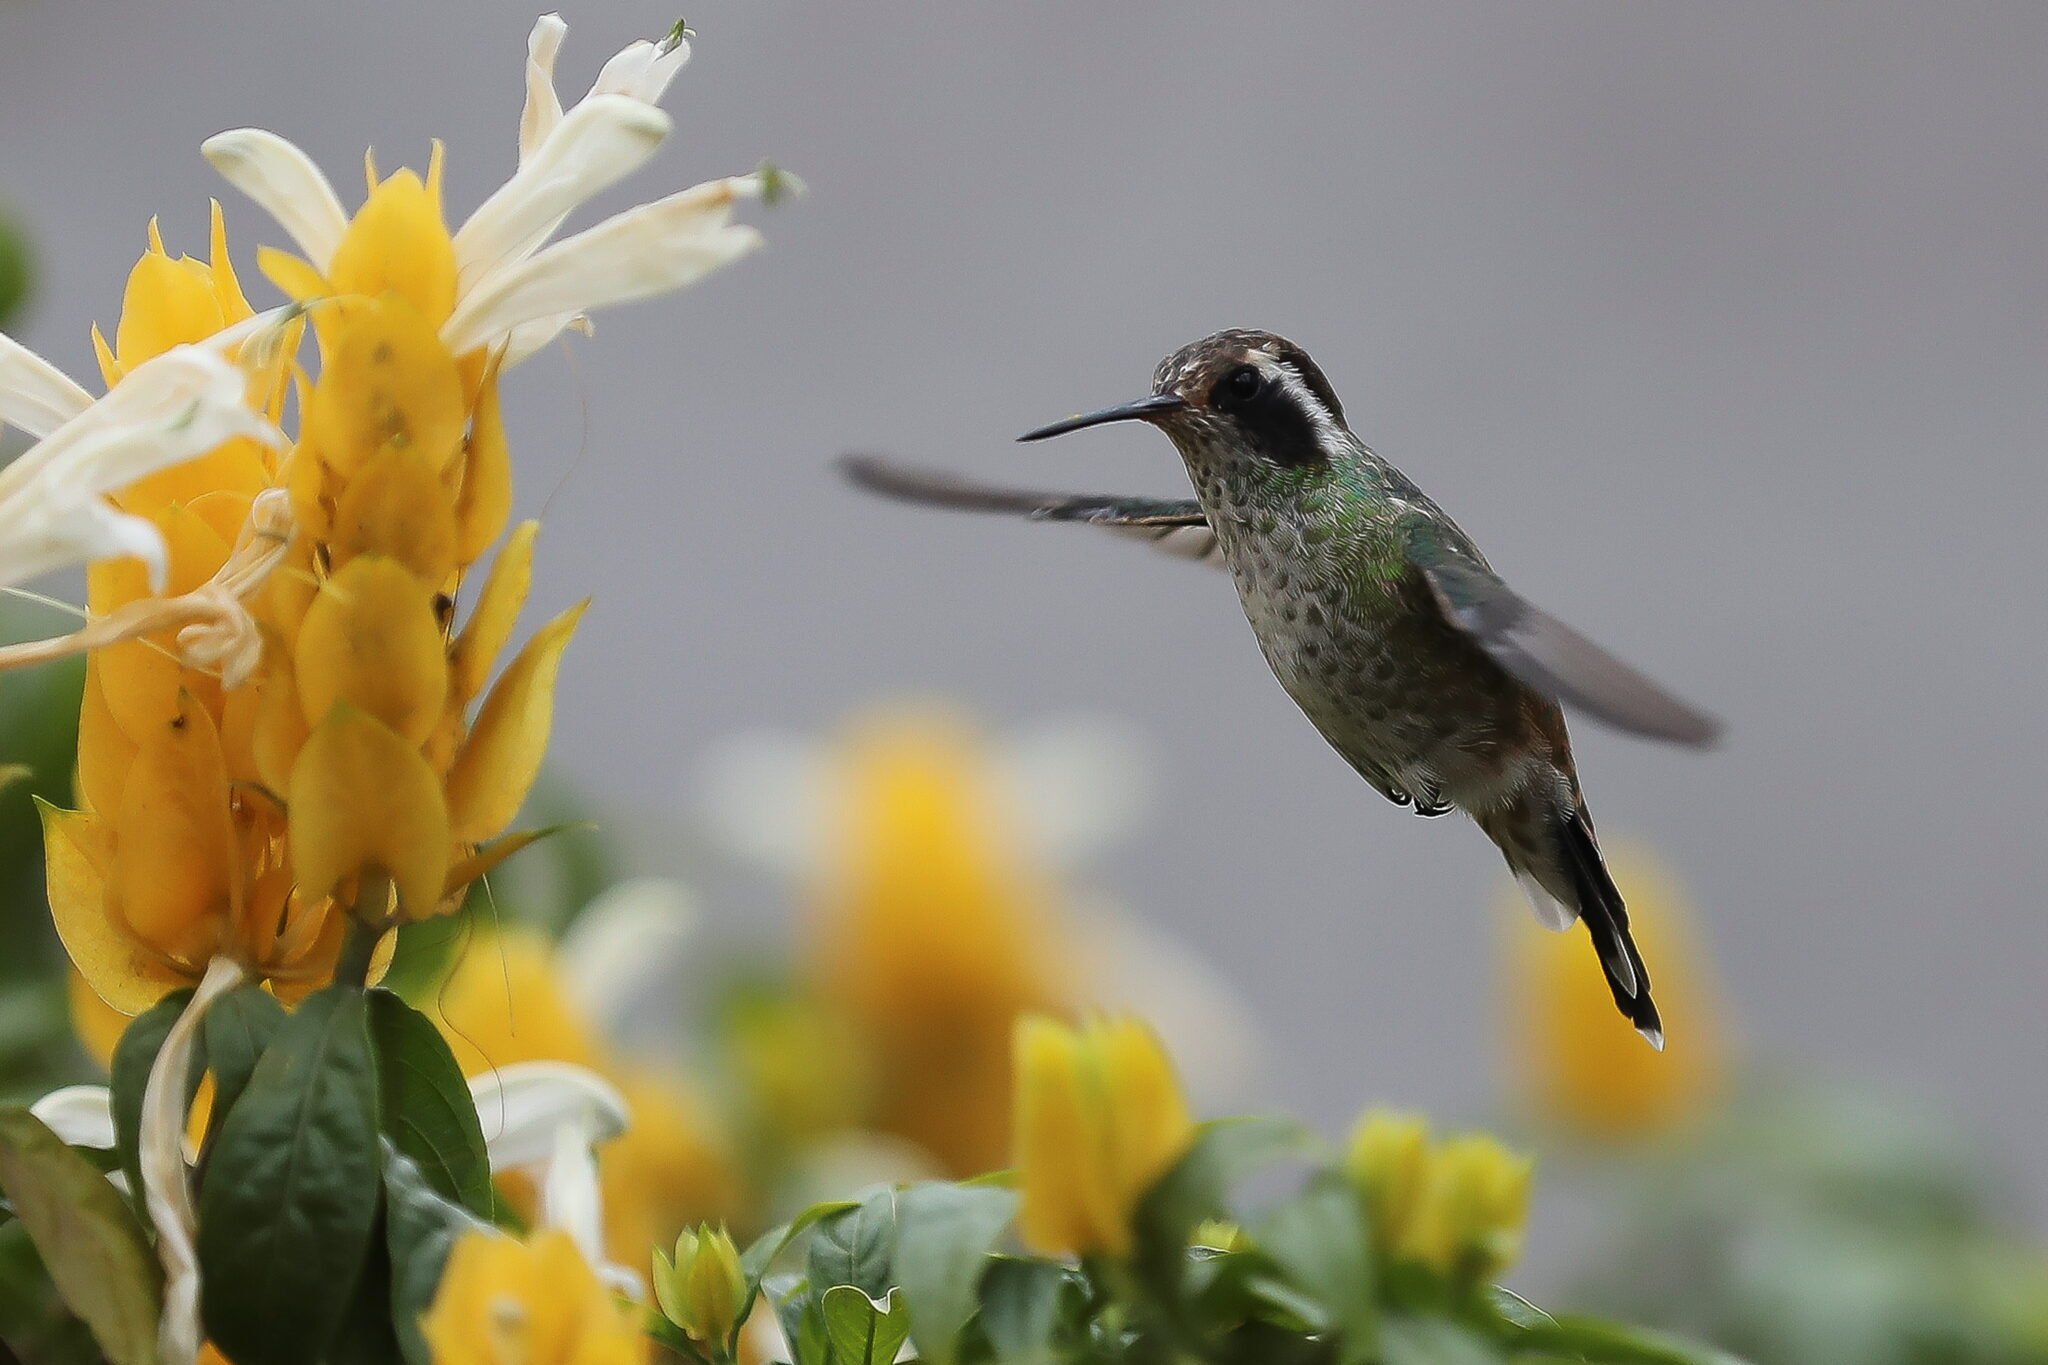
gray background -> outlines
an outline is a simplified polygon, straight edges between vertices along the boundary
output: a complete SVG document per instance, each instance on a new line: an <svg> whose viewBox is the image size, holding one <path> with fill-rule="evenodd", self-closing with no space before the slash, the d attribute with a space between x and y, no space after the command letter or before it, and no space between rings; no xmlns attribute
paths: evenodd
<svg viewBox="0 0 2048 1365"><path fill-rule="evenodd" d="M1759 1051L1921 1091L1987 1131L2041 1204L2048 1177L2041 998L2048 948L2041 497L2048 366L2048 7L2032 4L1026 4L703 0L697 58L669 99L680 135L633 187L639 196L772 157L808 178L810 198L763 217L769 250L676 301L603 316L598 338L519 374L513 416L525 509L548 505L538 606L598 594L566 676L557 752L576 774L626 795L663 802L713 737L749 724L825 727L857 701L907 688L962 696L1000 723L1082 708L1136 717L1162 751L1163 818L1103 870L1116 892L1224 963L1255 1001L1277 1057L1273 1097L1335 1123L1368 1096L1476 1110L1493 1090L1496 855L1468 826L1398 815L1331 757L1266 676L1224 580L1085 533L946 519L856 500L825 469L851 443L1003 477L1172 494L1185 485L1164 440L1133 428L1027 449L1006 442L1025 426L1142 392L1160 354L1219 325L1266 325L1304 342L1331 373L1359 432L1452 508L1517 586L1724 714L1731 742L1703 760L1580 728L1581 765L1605 835L1653 844L1692 886L1745 1037ZM47 287L27 340L86 376L86 320L109 321L150 210L181 247L203 242L205 134L252 122L301 140L353 198L362 146L420 165L430 135L448 139L451 210L462 213L511 169L527 11L517 4L15 3L0 6L0 186L41 232ZM564 86L580 91L605 54L674 18L663 4L572 4ZM277 233L230 197L243 258Z"/></svg>

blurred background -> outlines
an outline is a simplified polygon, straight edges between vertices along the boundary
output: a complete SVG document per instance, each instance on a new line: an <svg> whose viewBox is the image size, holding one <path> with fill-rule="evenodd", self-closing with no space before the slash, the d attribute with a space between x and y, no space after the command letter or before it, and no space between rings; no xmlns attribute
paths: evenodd
<svg viewBox="0 0 2048 1365"><path fill-rule="evenodd" d="M711 938L772 944L798 899L742 845L788 805L732 818L737 773L792 775L797 735L825 742L876 699L942 696L981 720L990 744L1091 716L1130 785L1114 850L1089 864L1088 886L1216 972L1245 1061L1232 1104L1290 1107L1334 1131L1370 1098L1483 1119L1514 1093L1513 909L1497 854L1463 821L1422 822L1388 807L1332 756L1272 683L1224 578L1085 532L930 516L863 500L834 480L830 457L856 447L1028 484L1178 495L1186 484L1164 439L1129 427L1021 449L1016 431L1143 392L1160 355L1219 326L1266 326L1305 344L1332 377L1356 430L1456 515L1516 587L1726 718L1724 748L1701 758L1578 728L1579 763L1605 840L1652 851L1690 918L1719 1036L1778 1075L1822 1077L1969 1135L1943 1158L2021 1229L2048 1217L2048 1112L2036 1001L2048 958L2048 786L2041 433L2048 430L2047 8L2032 4L1651 7L1619 3L1015 4L706 0L687 9L698 53L668 101L679 135L637 183L680 184L773 160L805 178L809 197L761 215L769 249L669 305L607 314L596 335L523 370L509 397L523 514L546 516L532 618L589 592L598 598L566 668L554 752L563 791L595 794L618 870L685 878ZM0 206L36 244L35 309L10 330L79 377L93 374L86 322L110 323L152 210L175 251L202 247L207 194L222 194L243 266L276 229L212 178L197 144L230 125L268 126L303 144L343 187L366 144L390 167L447 140L450 212L461 215L511 170L528 7L476 0L342 4L0 2ZM672 4L568 4L562 87L577 92L618 44L668 27ZM1568 1189L1547 1212L1566 1247L1585 1232Z"/></svg>

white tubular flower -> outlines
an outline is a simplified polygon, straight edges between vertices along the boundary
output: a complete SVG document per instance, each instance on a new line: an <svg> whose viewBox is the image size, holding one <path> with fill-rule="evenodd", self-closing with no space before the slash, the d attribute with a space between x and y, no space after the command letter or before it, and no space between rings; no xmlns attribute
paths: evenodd
<svg viewBox="0 0 2048 1365"><path fill-rule="evenodd" d="M642 299L685 287L761 245L757 230L730 222L731 207L738 199L760 197L761 179L753 175L708 182L670 197L631 209L524 258L494 265L461 297L442 337L457 354L485 345L510 342L507 364L534 354L584 311ZM550 324L540 333L530 329L536 323Z"/></svg>
<svg viewBox="0 0 2048 1365"><path fill-rule="evenodd" d="M92 396L57 368L4 334L0 334L0 426L13 426L37 438L46 437L93 406Z"/></svg>
<svg viewBox="0 0 2048 1365"><path fill-rule="evenodd" d="M30 1112L67 1145L109 1151L116 1146L116 1133L111 1108L111 1091L104 1085L80 1084L61 1088L43 1096L30 1106Z"/></svg>
<svg viewBox="0 0 2048 1365"><path fill-rule="evenodd" d="M314 267L325 272L346 231L349 218L330 182L306 153L285 138L262 129L246 128L222 133L202 143L202 152L224 178L272 215Z"/></svg>
<svg viewBox="0 0 2048 1365"><path fill-rule="evenodd" d="M608 61L587 96L565 112L554 89L554 64L567 26L553 13L538 20L529 37L519 138L520 167L454 234L457 262L456 306L441 335L458 354L484 347L504 351L507 364L528 357L593 309L680 289L760 245L755 230L728 222L732 203L764 193L761 176L716 180L629 210L551 246L548 241L574 210L645 164L672 130L670 118L656 106L691 51L679 29L660 42L635 41ZM303 151L272 132L239 128L208 139L202 151L224 176L274 216L316 272L327 276L349 223L332 186Z"/></svg>
<svg viewBox="0 0 2048 1365"><path fill-rule="evenodd" d="M584 1256L614 1288L639 1300L646 1289L637 1270L604 1262L602 1199L595 1148L621 1135L629 1124L629 1109L623 1096L607 1081L585 1068L554 1061L533 1061L499 1067L472 1080L471 1093L483 1129L492 1173L520 1171L534 1178L540 1191L541 1225L567 1232Z"/></svg>
<svg viewBox="0 0 2048 1365"><path fill-rule="evenodd" d="M38 424L48 428L40 441L0 472L0 586L13 586L60 568L130 555L148 565L152 586L161 588L168 554L160 532L145 519L122 513L107 500L109 495L150 474L197 457L239 436L280 448L284 436L246 401L247 376L214 348L181 345L136 368L105 397L79 408L75 386L10 342L0 350L0 417L33 432Z"/></svg>
<svg viewBox="0 0 2048 1365"><path fill-rule="evenodd" d="M111 1090L105 1085L81 1084L61 1088L43 1096L30 1106L30 1112L68 1146L111 1152L118 1144L111 1105ZM107 1180L125 1195L130 1191L126 1174L116 1168L107 1173Z"/></svg>
<svg viewBox="0 0 2048 1365"><path fill-rule="evenodd" d="M531 157L562 116L562 110L553 82L554 63L568 26L555 12L537 18L528 40L528 57L525 72L526 95L520 126L519 153L522 165Z"/></svg>
<svg viewBox="0 0 2048 1365"><path fill-rule="evenodd" d="M165 1365L193 1365L203 1339L199 1311L201 1280L196 1250L197 1217L188 1176L185 1143L186 1105L193 1052L205 1014L217 1000L246 980L246 971L233 959L218 956L211 961L197 989L165 1037L145 1084L138 1142L139 1163L147 1212L157 1232L157 1251L166 1276L158 1348Z"/></svg>
<svg viewBox="0 0 2048 1365"><path fill-rule="evenodd" d="M674 985L686 969L689 947L699 930L704 916L686 886L668 878L627 879L604 890L587 905L556 947L556 963L569 998L602 1036L621 1046L673 1044L684 1022L671 1014L677 995Z"/></svg>

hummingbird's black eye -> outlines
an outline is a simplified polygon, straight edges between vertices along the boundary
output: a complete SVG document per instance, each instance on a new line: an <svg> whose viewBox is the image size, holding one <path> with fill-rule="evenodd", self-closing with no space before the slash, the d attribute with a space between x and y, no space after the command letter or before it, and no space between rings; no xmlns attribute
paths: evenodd
<svg viewBox="0 0 2048 1365"><path fill-rule="evenodd" d="M1256 366L1242 365L1231 371L1216 385L1211 400L1217 408L1226 409L1247 405L1258 398L1266 385L1265 375Z"/></svg>

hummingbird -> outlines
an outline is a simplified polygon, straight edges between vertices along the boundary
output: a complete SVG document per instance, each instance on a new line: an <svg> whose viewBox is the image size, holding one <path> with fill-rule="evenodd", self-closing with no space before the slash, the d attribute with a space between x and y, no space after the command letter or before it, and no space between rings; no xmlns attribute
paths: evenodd
<svg viewBox="0 0 2048 1365"><path fill-rule="evenodd" d="M1517 594L1496 574L1470 537L1412 481L1353 434L1333 385L1302 347L1268 331L1227 329L1180 348L1161 362L1145 398L1045 425L1018 438L1029 443L1108 423L1139 421L1160 428L1179 450L1196 497L1191 500L1035 492L972 482L863 455L844 457L844 473L870 491L921 504L1107 527L1187 558L1227 567L1265 660L1286 692L1332 747L1384 798L1428 818L1461 809L1499 849L1542 924L1556 931L1584 924L1617 1008L1654 1047L1663 1048L1663 1027L1623 901L1602 857L1573 758L1563 707L1641 736L1700 748L1715 741L1719 724Z"/></svg>

